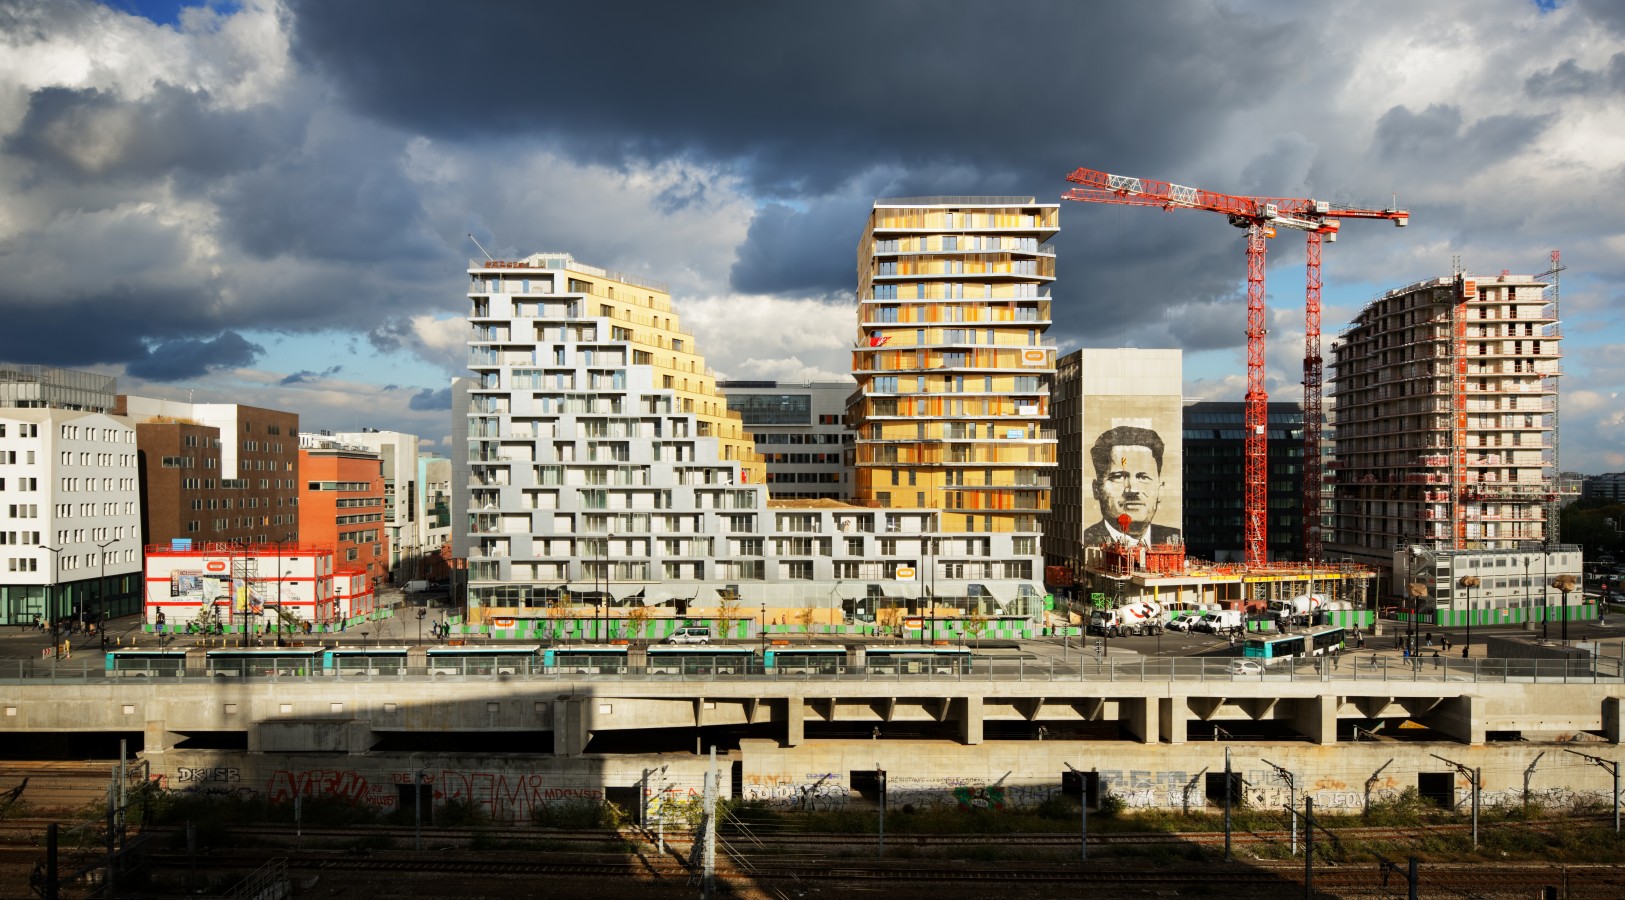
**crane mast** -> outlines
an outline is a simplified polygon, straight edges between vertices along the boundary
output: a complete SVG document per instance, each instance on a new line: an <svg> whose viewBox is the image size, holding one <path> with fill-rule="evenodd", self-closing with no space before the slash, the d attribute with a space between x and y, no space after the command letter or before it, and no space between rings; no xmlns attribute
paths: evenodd
<svg viewBox="0 0 1625 900"><path fill-rule="evenodd" d="M1320 521L1322 480L1320 460L1323 415L1322 400L1323 369L1320 351L1321 241L1334 241L1344 218L1387 219L1402 227L1408 224L1408 210L1342 207L1310 198L1275 198L1223 194L1172 183L1122 176L1080 167L1066 177L1076 186L1063 194L1063 199L1121 205L1201 210L1225 214L1232 225L1246 229L1247 289L1247 388L1245 399L1243 538L1245 564L1256 567L1267 561L1268 425L1265 373L1265 281L1266 241L1282 227L1306 232L1308 243L1306 302L1304 473L1304 552L1308 561L1318 561L1322 555Z"/></svg>

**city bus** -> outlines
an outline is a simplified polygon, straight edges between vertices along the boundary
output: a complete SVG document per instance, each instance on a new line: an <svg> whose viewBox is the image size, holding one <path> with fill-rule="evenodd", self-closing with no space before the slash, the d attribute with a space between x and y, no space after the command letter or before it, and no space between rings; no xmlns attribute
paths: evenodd
<svg viewBox="0 0 1625 900"><path fill-rule="evenodd" d="M108 676L182 677L186 674L187 649L114 649L106 653L104 667Z"/></svg>
<svg viewBox="0 0 1625 900"><path fill-rule="evenodd" d="M426 653L428 670L431 675L508 675L529 673L536 667L541 648L540 644L517 644L502 643L482 646L441 646L428 648Z"/></svg>
<svg viewBox="0 0 1625 900"><path fill-rule="evenodd" d="M338 646L327 649L323 654L323 669L325 673L339 676L356 674L383 675L397 675L402 673L408 665L408 648L404 646L376 646L368 647Z"/></svg>
<svg viewBox="0 0 1625 900"><path fill-rule="evenodd" d="M1280 635L1257 634L1246 639L1243 649L1243 657L1263 660L1267 664L1274 660L1298 657L1319 656L1332 652L1343 644L1346 636L1344 627L1326 626L1290 634Z"/></svg>
<svg viewBox="0 0 1625 900"><path fill-rule="evenodd" d="M781 645L767 647L763 652L763 667L768 674L818 674L833 675L844 671L847 661L847 650L844 646L832 645L808 645L792 646Z"/></svg>
<svg viewBox="0 0 1625 900"><path fill-rule="evenodd" d="M542 651L542 665L546 671L570 674L626 674L628 665L629 651L627 645L576 645L548 647Z"/></svg>
<svg viewBox="0 0 1625 900"><path fill-rule="evenodd" d="M647 648L647 672L651 674L712 674L745 675L756 668L755 652L752 648L739 646L697 645L652 645Z"/></svg>
<svg viewBox="0 0 1625 900"><path fill-rule="evenodd" d="M893 645L865 648L863 652L863 664L869 672L888 674L960 674L972 671L973 655L970 650L960 647L929 645Z"/></svg>
<svg viewBox="0 0 1625 900"><path fill-rule="evenodd" d="M205 657L205 673L214 676L309 676L321 670L323 649L317 648L247 647L214 649L207 650Z"/></svg>

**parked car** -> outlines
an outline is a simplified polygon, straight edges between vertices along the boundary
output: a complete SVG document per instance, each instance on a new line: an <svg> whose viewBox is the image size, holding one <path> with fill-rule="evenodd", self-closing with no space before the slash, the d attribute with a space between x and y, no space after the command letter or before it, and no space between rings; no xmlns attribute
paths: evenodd
<svg viewBox="0 0 1625 900"><path fill-rule="evenodd" d="M665 643L672 644L696 644L705 645L709 644L711 636L709 627L686 626L679 628L671 635L665 639Z"/></svg>
<svg viewBox="0 0 1625 900"><path fill-rule="evenodd" d="M1263 666L1257 661L1250 659L1232 659L1227 668L1227 673L1231 675L1262 675L1264 671Z"/></svg>

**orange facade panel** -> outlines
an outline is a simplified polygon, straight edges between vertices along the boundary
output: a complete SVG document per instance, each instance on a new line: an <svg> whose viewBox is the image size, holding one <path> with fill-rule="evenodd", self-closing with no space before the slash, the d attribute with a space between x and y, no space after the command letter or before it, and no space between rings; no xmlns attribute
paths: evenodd
<svg viewBox="0 0 1625 900"><path fill-rule="evenodd" d="M385 493L381 459L376 454L358 450L300 449L300 457L299 534L305 543L333 547L337 565L342 569L362 571L373 585L387 573Z"/></svg>

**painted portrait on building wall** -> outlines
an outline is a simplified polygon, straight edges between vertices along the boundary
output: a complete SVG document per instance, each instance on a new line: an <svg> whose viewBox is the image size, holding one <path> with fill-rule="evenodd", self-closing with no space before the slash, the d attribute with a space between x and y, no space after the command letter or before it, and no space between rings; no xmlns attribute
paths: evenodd
<svg viewBox="0 0 1625 900"><path fill-rule="evenodd" d="M1140 545L1182 543L1182 509L1181 400L1176 397L1110 397L1088 397L1085 402L1084 442L1086 474L1093 502L1086 501L1084 543L1090 545L1118 542Z"/></svg>

